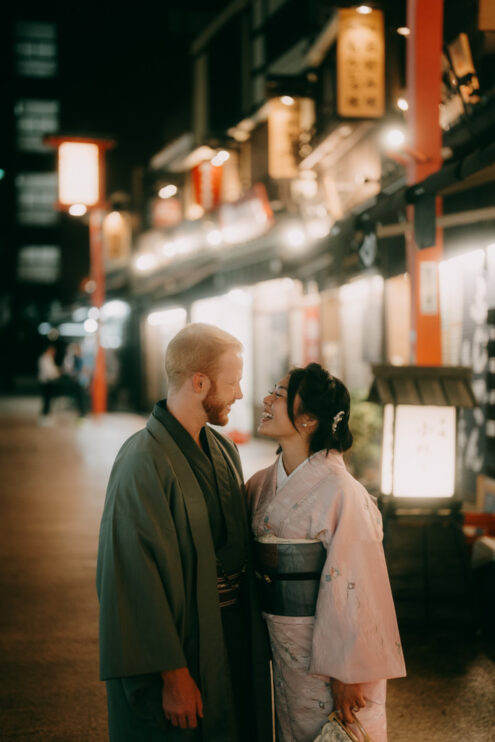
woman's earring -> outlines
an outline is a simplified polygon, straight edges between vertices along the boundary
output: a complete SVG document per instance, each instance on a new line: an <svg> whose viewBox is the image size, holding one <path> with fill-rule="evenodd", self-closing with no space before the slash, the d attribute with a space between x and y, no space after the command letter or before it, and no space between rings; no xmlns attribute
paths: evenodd
<svg viewBox="0 0 495 742"><path fill-rule="evenodd" d="M302 423L302 427L306 427L309 425L306 423Z"/></svg>

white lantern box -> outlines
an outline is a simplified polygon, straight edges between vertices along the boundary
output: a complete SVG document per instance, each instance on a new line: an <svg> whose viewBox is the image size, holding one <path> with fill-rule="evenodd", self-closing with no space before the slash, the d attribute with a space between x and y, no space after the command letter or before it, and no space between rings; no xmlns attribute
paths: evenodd
<svg viewBox="0 0 495 742"><path fill-rule="evenodd" d="M377 365L373 369L374 378L368 400L384 404L384 414L381 483L382 500L388 506L431 509L445 507L452 509L454 502L460 503L456 487L457 410L461 407L474 407L477 403L471 387L471 369L466 367L434 367Z"/></svg>

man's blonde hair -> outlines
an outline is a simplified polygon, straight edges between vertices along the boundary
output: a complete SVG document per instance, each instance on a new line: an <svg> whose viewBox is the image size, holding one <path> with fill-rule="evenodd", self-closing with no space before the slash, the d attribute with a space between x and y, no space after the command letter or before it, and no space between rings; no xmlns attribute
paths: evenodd
<svg viewBox="0 0 495 742"><path fill-rule="evenodd" d="M230 334L213 325L202 323L192 323L183 328L170 342L166 351L165 368L170 389L177 391L181 388L185 381L198 372L204 373L214 382L216 378L220 356L228 350L242 352L243 347L240 341Z"/></svg>

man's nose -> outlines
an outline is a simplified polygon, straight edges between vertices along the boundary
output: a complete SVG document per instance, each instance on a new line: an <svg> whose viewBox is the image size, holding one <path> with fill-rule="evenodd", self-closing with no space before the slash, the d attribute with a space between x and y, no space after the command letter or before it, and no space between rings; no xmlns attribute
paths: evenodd
<svg viewBox="0 0 495 742"><path fill-rule="evenodd" d="M236 388L235 397L237 399L242 399L243 397L243 393L240 384L238 383Z"/></svg>

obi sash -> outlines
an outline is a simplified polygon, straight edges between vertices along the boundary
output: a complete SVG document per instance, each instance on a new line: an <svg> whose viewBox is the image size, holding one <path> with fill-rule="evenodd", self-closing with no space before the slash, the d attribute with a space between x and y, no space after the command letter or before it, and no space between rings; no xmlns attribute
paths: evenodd
<svg viewBox="0 0 495 742"><path fill-rule="evenodd" d="M316 607L321 572L326 558L326 550L321 542L284 543L255 541L254 549L256 576L260 587L261 608L264 612L275 615L288 616L314 616Z"/></svg>

